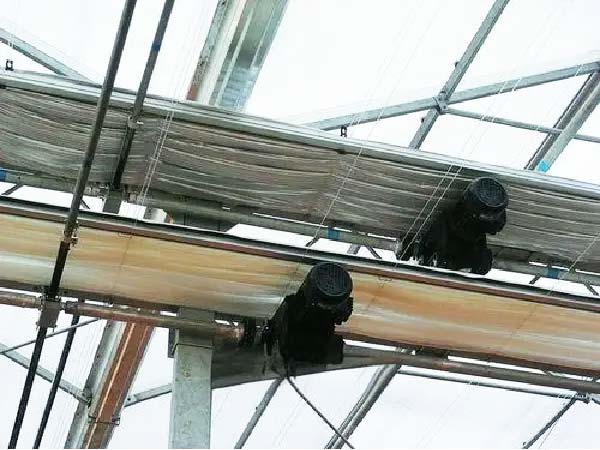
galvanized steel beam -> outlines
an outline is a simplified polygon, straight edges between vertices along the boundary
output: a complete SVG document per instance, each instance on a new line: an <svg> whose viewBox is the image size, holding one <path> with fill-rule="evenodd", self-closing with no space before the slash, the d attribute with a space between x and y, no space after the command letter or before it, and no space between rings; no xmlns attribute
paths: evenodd
<svg viewBox="0 0 600 450"><path fill-rule="evenodd" d="M563 129L558 136L551 135L546 138L535 152L533 156L527 164L526 169L535 170L543 172L548 171L571 140L576 136L577 132L594 110L600 101L600 71L589 76L556 123L555 127Z"/></svg>
<svg viewBox="0 0 600 450"><path fill-rule="evenodd" d="M42 51L33 45L20 38L14 34L0 27L0 42L10 46L33 61L45 67L55 73L61 75L71 78L80 80L89 81L89 79L77 71Z"/></svg>
<svg viewBox="0 0 600 450"><path fill-rule="evenodd" d="M211 397L212 393L211 376L213 345L212 337L208 338L184 331L177 330L175 335L174 350L173 381L171 399L171 409L169 429L169 448L210 448L211 409ZM213 324L214 313L210 312L181 308L179 313L182 317L197 320L203 320Z"/></svg>
<svg viewBox="0 0 600 450"><path fill-rule="evenodd" d="M75 413L65 444L65 448L106 448L119 421L120 413L138 369L153 329L149 326L141 326L130 323L116 322L109 322L106 327L96 353L95 359L84 388L91 396L90 404L80 404Z"/></svg>
<svg viewBox="0 0 600 450"><path fill-rule="evenodd" d="M11 347L0 343L0 351L5 352L3 355L27 370L30 366L30 358L27 357L14 350L10 350ZM65 380L61 380L59 384L59 388L75 398L80 402L86 402L87 398L84 395L82 389ZM36 367L36 375L49 382L52 383L54 379L54 373L51 371L39 365Z"/></svg>
<svg viewBox="0 0 600 450"><path fill-rule="evenodd" d="M448 105L481 98L536 86L547 83L563 80L577 76L589 74L600 70L600 62L596 61L589 63L585 63L570 67L557 69L550 71L495 83L455 92L446 102ZM434 96L401 104L385 106L366 111L358 111L354 113L315 121L306 124L307 126L324 130L336 129L349 124L356 125L427 110L438 107L438 100Z"/></svg>
<svg viewBox="0 0 600 450"><path fill-rule="evenodd" d="M441 105L451 98L460 82L483 44L499 18L507 4L509 0L496 0L493 4L468 46L461 58L456 64L454 69L450 76L438 94L437 98ZM420 148L441 112L439 109L430 109L421 123L419 128L413 137L409 145L412 148Z"/></svg>
<svg viewBox="0 0 600 450"><path fill-rule="evenodd" d="M277 31L287 5L287 0L245 0L241 1L225 0L219 1L190 86L187 98L207 104L238 110L244 110Z"/></svg>
<svg viewBox="0 0 600 450"><path fill-rule="evenodd" d="M559 135L563 130L559 128L551 127L547 127L537 124L528 123L500 117L453 108L446 108L444 111L445 114L449 114L460 117L468 118L501 125L509 126L515 128L539 132L550 135ZM574 134L573 139L596 143L600 143L600 137L582 134Z"/></svg>
<svg viewBox="0 0 600 450"><path fill-rule="evenodd" d="M553 427L572 406L576 403L577 399L573 397L540 429L530 440L523 443L523 449L528 449L532 447L535 442Z"/></svg>
<svg viewBox="0 0 600 450"><path fill-rule="evenodd" d="M351 436L358 426L392 380L400 368L399 364L391 364L379 367L358 400L340 426L339 430L343 437L347 439ZM327 443L325 448L343 448L344 442L338 435L334 434Z"/></svg>
<svg viewBox="0 0 600 450"><path fill-rule="evenodd" d="M257 406L251 418L234 446L235 449L242 449L255 428L280 386L284 379L285 378L278 378L272 381L260 402Z"/></svg>

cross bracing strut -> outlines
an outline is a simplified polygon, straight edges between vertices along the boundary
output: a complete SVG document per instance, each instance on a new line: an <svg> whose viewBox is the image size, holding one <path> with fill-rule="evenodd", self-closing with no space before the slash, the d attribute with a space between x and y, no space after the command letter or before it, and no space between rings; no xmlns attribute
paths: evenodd
<svg viewBox="0 0 600 450"><path fill-rule="evenodd" d="M456 64L452 73L438 94L438 100L445 103L447 99L451 98L460 82L474 59L508 3L510 0L496 0L493 4L468 46L461 58ZM409 145L412 148L420 148L440 114L439 109L430 109L422 120L419 128L413 137Z"/></svg>
<svg viewBox="0 0 600 450"><path fill-rule="evenodd" d="M284 379L280 377L272 381L255 410L251 418L234 446L235 449L242 449L255 428L263 414L278 390Z"/></svg>
<svg viewBox="0 0 600 450"><path fill-rule="evenodd" d="M523 443L523 449L529 449L542 436L552 428L562 417L576 402L577 400L573 397L533 436L530 440Z"/></svg>
<svg viewBox="0 0 600 450"><path fill-rule="evenodd" d="M494 389L545 397L563 399L571 395L578 401L588 402L589 400L596 401L594 397L596 394L591 395L587 394L580 394L573 391L566 391L545 390L535 387L520 386L503 384L453 376L441 375L428 371L406 368L398 370L399 375L442 381ZM129 395L123 407L133 406L145 401L154 399L163 395L168 395L171 391L171 384L169 383ZM267 391L263 399L271 397L271 393ZM260 410L258 406L253 416ZM218 385L215 389L223 387L229 387ZM329 370L328 367L323 370ZM263 381L259 379L255 381Z"/></svg>
<svg viewBox="0 0 600 450"><path fill-rule="evenodd" d="M30 359L16 351L10 349L10 347L0 343L0 349L3 353L4 356L28 370L30 366ZM82 390L68 381L64 380L61 380L59 386L60 389L72 396L81 402L85 402L88 400L84 395ZM54 376L53 372L39 365L36 367L36 375L49 382L52 383Z"/></svg>
<svg viewBox="0 0 600 450"><path fill-rule="evenodd" d="M563 130L559 128L551 127L546 127L538 124L528 123L500 117L494 116L453 108L448 108L443 112L446 114L473 119L506 126L543 133L550 135L559 135ZM600 137L583 134L574 134L573 139L596 143L600 143Z"/></svg>
<svg viewBox="0 0 600 450"><path fill-rule="evenodd" d="M563 128L560 134L556 136L548 136L546 140L542 143L526 167L533 169L544 172L548 171L577 133L580 128L588 118L600 102L600 71L590 76L559 119L557 125Z"/></svg>
<svg viewBox="0 0 600 450"><path fill-rule="evenodd" d="M600 62L585 63L565 68L561 68L536 74L476 87L456 92L445 102L449 105L454 104L536 86L543 84L562 80L582 75L586 75L600 70ZM342 126L350 124L356 125L432 109L439 106L438 99L429 97L401 104L386 106L366 111L358 111L354 113L315 121L305 124L310 127L326 130L338 129Z"/></svg>
<svg viewBox="0 0 600 450"><path fill-rule="evenodd" d="M77 71L49 55L7 30L0 28L0 42L10 46L35 62L60 75L63 75L70 78L89 81L89 79Z"/></svg>
<svg viewBox="0 0 600 450"><path fill-rule="evenodd" d="M356 429L392 380L401 366L393 363L379 368L369 382L369 383L357 401L340 426L340 431L343 437L347 439L351 436ZM343 448L344 442L338 435L334 434L327 443L325 448Z"/></svg>

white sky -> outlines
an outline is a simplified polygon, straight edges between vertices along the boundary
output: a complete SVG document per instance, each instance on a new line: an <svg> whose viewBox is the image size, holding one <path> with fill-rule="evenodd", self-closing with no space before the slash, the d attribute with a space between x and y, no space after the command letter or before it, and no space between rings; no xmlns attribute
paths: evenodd
<svg viewBox="0 0 600 450"><path fill-rule="evenodd" d="M291 0L246 110L253 114L300 122L437 94L489 8L492 0L419 1L317 0ZM397 376L350 440L357 446L417 448L518 447L529 438L567 401L444 382ZM460 85L460 89L595 60L600 57L600 2L593 0L512 0ZM94 79L100 82L105 71L123 1L55 0L2 0L0 24ZM543 138L541 134L446 115L438 120L422 149L517 168L522 167ZM149 92L183 98L214 11L217 0L177 0ZM329 429L283 384L248 443L248 447L322 447L330 437ZM457 105L462 109L551 126L586 77L581 77ZM169 395L124 410L110 447L153 448L167 447ZM340 423L367 383L374 369L361 369L300 378L298 384L334 423ZM232 447L267 386L267 382L213 391L212 447ZM136 89L162 6L162 0L139 0L116 85ZM543 447L597 447L600 440L600 406L576 404L553 429ZM599 184L599 145L573 140L549 173ZM8 440L26 371L3 357L0 361L0 445ZM350 128L353 136L407 146L424 114L419 113ZM170 382L172 363L166 356L166 331L157 330L133 388L134 392ZM64 378L82 387L104 325L98 323L79 330ZM36 312L0 306L0 342L9 345L33 338ZM62 447L76 403L60 390L43 446ZM50 384L37 378L19 446L31 446ZM14 196L68 205L70 196L24 188ZM49 338L42 357L42 365L54 370L65 337ZM7 58L14 59L17 70L45 70L0 44L0 64ZM263 238L302 246L306 239L285 233L262 233ZM600 136L600 110L595 112L579 132ZM545 281L541 285L585 293L583 286ZM320 248L344 252L345 245L323 242ZM495 272L491 276L525 282L529 279ZM256 228L239 226L234 233L256 235ZM101 202L88 199L95 210ZM70 319L62 317L60 324L65 327Z"/></svg>

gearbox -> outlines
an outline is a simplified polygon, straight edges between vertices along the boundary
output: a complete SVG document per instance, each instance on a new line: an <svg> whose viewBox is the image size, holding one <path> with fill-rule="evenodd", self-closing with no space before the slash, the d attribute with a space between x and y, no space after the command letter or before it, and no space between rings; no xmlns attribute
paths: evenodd
<svg viewBox="0 0 600 450"><path fill-rule="evenodd" d="M343 341L341 336L335 334L335 325L340 325L349 319L353 309L353 300L351 296L353 285L352 280L346 269L336 263L322 262L312 267L297 292L285 297L264 331L263 338L270 355L277 348L288 370L292 372L296 362L316 364L332 364L341 363L343 359Z"/></svg>
<svg viewBox="0 0 600 450"><path fill-rule="evenodd" d="M467 269L476 274L487 274L492 267L492 254L487 245L487 235L493 235L500 232L504 228L506 221L506 210L509 200L507 192L500 182L492 178L482 177L472 181L457 202L443 211L434 219L415 244L413 249L413 254L422 265L433 266L456 270Z"/></svg>

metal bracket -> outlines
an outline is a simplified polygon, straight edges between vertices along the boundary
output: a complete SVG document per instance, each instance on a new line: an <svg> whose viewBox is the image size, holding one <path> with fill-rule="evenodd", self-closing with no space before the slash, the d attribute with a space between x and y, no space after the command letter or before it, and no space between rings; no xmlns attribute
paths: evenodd
<svg viewBox="0 0 600 450"><path fill-rule="evenodd" d="M134 121L134 119L130 116L128 116L127 121L127 126L129 129L136 130L140 128L143 124L143 122L139 121Z"/></svg>
<svg viewBox="0 0 600 450"><path fill-rule="evenodd" d="M439 96L434 97L434 99L436 103L436 107L439 113L441 114L445 114L448 108L447 99L446 100L446 95L442 93L441 92Z"/></svg>
<svg viewBox="0 0 600 450"><path fill-rule="evenodd" d="M168 341L167 354L168 358L174 358L175 344L175 329L170 328L168 331Z"/></svg>
<svg viewBox="0 0 600 450"><path fill-rule="evenodd" d="M340 136L343 137L348 137L348 125L342 125L340 128Z"/></svg>
<svg viewBox="0 0 600 450"><path fill-rule="evenodd" d="M592 295L597 296L599 296L600 295L596 289L589 283L583 283L584 285Z"/></svg>
<svg viewBox="0 0 600 450"><path fill-rule="evenodd" d="M6 59L5 66L5 70L8 71L14 71L14 64L13 60L9 59Z"/></svg>
<svg viewBox="0 0 600 450"><path fill-rule="evenodd" d="M78 242L79 238L79 225L80 224L76 223L70 236L65 235L64 238L64 242L68 244L71 248L76 246Z"/></svg>
<svg viewBox="0 0 600 450"><path fill-rule="evenodd" d="M102 424L119 426L120 424L120 416L114 417L108 422L100 420L98 420L98 417L93 415L88 414L88 420L91 422Z"/></svg>
<svg viewBox="0 0 600 450"><path fill-rule="evenodd" d="M42 297L41 305L41 309L37 324L40 327L51 328L55 328L57 323L58 317L61 311L61 303L55 299L49 300L45 293Z"/></svg>

